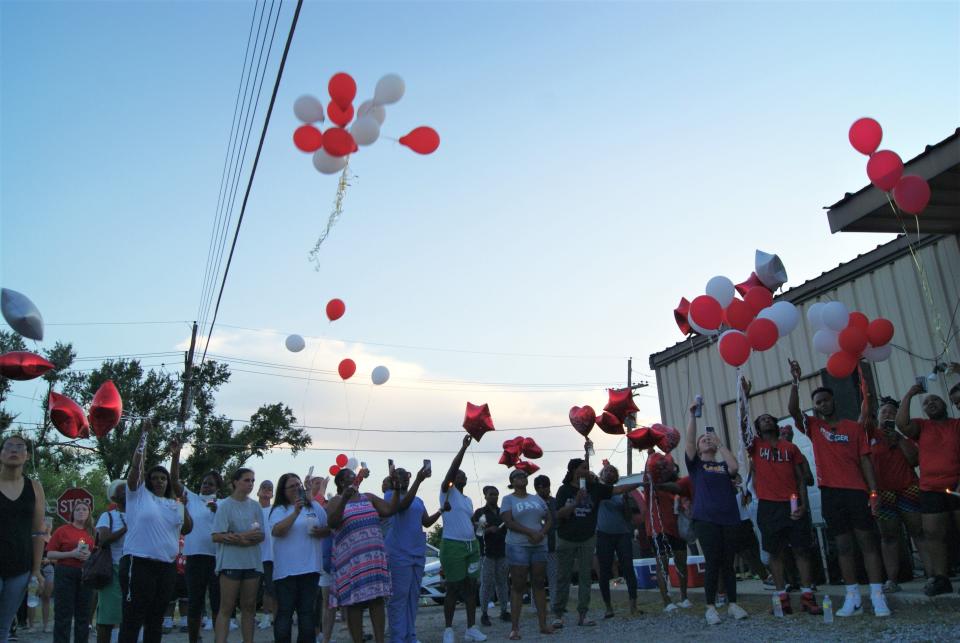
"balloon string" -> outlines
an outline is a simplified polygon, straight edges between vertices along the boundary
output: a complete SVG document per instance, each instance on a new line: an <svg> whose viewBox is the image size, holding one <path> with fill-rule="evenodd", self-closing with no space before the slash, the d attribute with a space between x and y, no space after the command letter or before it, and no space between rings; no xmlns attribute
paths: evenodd
<svg viewBox="0 0 960 643"><path fill-rule="evenodd" d="M346 164L340 175L336 194L333 207L324 230L318 239L314 247L308 255L310 261L314 263L315 271L320 272L320 267L319 254L321 246L340 217L343 212L343 202L346 190L350 183L351 175L349 171L349 156Z"/></svg>
<svg viewBox="0 0 960 643"><path fill-rule="evenodd" d="M356 452L364 423L365 423L365 418L371 402L373 385L371 383L368 389L368 395L361 418L360 423L356 431L356 436L354 448L354 452Z"/></svg>
<svg viewBox="0 0 960 643"><path fill-rule="evenodd" d="M322 339L323 335L321 335L321 342L319 342L311 361L310 368L304 390L301 406L303 410L303 419L302 424L307 425L307 395L312 379L312 375L316 359L322 347Z"/></svg>

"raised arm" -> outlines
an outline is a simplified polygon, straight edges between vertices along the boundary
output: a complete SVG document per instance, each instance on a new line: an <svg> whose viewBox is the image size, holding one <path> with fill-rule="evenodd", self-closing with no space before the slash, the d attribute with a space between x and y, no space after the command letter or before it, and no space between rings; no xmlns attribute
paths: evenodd
<svg viewBox="0 0 960 643"><path fill-rule="evenodd" d="M922 392L921 386L915 385L911 387L903 398L897 412L896 419L896 425L901 432L908 437L915 440L919 438L920 432L920 426L915 422L910 419L910 407L913 397Z"/></svg>
<svg viewBox="0 0 960 643"><path fill-rule="evenodd" d="M182 445L179 439L175 437L170 442L169 446L171 450L170 481L174 495L179 497L184 495L184 487L180 480L180 457Z"/></svg>
<svg viewBox="0 0 960 643"><path fill-rule="evenodd" d="M347 502L357 493L357 489L352 485L348 485L341 494L337 495L329 501L327 509L328 524L332 529L336 529L340 527L343 521L343 513Z"/></svg>
<svg viewBox="0 0 960 643"><path fill-rule="evenodd" d="M424 528L429 528L433 526L440 518L442 514L442 508L433 514L428 514L424 511L421 522Z"/></svg>
<svg viewBox="0 0 960 643"><path fill-rule="evenodd" d="M397 512L405 511L412 503L416 496L422 481L431 476L431 471L421 467L417 474L413 484L408 490L398 505Z"/></svg>
<svg viewBox="0 0 960 643"><path fill-rule="evenodd" d="M152 421L148 418L143 420L141 427L142 431L140 439L133 455L128 475L127 482L128 490L136 490L142 482L140 478L141 475L140 470L142 466L144 452L149 433L152 428Z"/></svg>
<svg viewBox="0 0 960 643"><path fill-rule="evenodd" d="M696 442L697 438L697 430L695 413L698 405L694 404L689 407L689 416L685 438L685 448L686 456L691 460L695 459L697 452Z"/></svg>
<svg viewBox="0 0 960 643"><path fill-rule="evenodd" d="M618 485L612 488L612 495L617 495L625 493L628 493L637 489L643 484L639 482L637 483L633 483Z"/></svg>
<svg viewBox="0 0 960 643"><path fill-rule="evenodd" d="M792 381L790 391L788 403L788 411L795 423L798 430L806 435L807 430L805 417L800 408L799 396L799 392L798 388L801 375L801 371L798 362L792 359L788 359Z"/></svg>
<svg viewBox="0 0 960 643"><path fill-rule="evenodd" d="M441 490L445 491L453 484L457 472L460 468L466 450L473 439L468 435L463 438L463 439L461 448L455 456L441 485Z"/></svg>
<svg viewBox="0 0 960 643"><path fill-rule="evenodd" d="M386 518L395 514L399 505L399 501L400 495L398 490L398 486L394 478L392 494L389 502L382 498L373 494L367 493L366 496L382 518Z"/></svg>

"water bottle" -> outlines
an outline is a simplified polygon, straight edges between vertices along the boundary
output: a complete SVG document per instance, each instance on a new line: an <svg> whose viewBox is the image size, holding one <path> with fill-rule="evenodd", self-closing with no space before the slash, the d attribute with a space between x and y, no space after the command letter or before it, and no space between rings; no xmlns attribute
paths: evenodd
<svg viewBox="0 0 960 643"><path fill-rule="evenodd" d="M829 595L825 595L822 603L824 622L828 624L833 623L833 618L832 603Z"/></svg>
<svg viewBox="0 0 960 643"><path fill-rule="evenodd" d="M39 593L40 589L40 584L35 577L31 576L28 586L27 605L30 608L36 608L40 603Z"/></svg>
<svg viewBox="0 0 960 643"><path fill-rule="evenodd" d="M772 612L775 617L784 617L784 613L783 611L779 593L775 593L772 597Z"/></svg>

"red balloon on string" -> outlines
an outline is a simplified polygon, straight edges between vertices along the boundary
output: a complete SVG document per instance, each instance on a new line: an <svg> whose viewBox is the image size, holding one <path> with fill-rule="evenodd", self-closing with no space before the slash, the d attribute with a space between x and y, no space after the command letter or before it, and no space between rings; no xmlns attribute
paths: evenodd
<svg viewBox="0 0 960 643"><path fill-rule="evenodd" d="M356 370L356 364L352 359L346 358L339 363L338 368L338 372L343 380L347 380L355 374Z"/></svg>
<svg viewBox="0 0 960 643"><path fill-rule="evenodd" d="M746 332L751 348L758 351L764 351L768 350L774 346L779 336L778 328L774 322L768 319L763 318L759 318L752 321L748 327Z"/></svg>
<svg viewBox="0 0 960 643"><path fill-rule="evenodd" d="M829 374L835 378L841 379L850 376L856 368L858 361L857 357L844 351L840 351L831 355L827 362L826 368Z"/></svg>
<svg viewBox="0 0 960 643"><path fill-rule="evenodd" d="M354 116L354 107L348 104L346 108L340 108L336 103L330 102L327 107L327 112L328 116L332 122L341 127L345 127L350 123Z"/></svg>
<svg viewBox="0 0 960 643"><path fill-rule="evenodd" d="M673 458L669 455L654 452L649 454L645 467L646 471L649 475L654 484L660 484L665 482L670 479L676 470Z"/></svg>
<svg viewBox="0 0 960 643"><path fill-rule="evenodd" d="M691 303L688 317L698 326L704 329L712 331L718 329L722 323L723 315L723 310L716 299L708 295L702 295L695 298Z"/></svg>
<svg viewBox="0 0 960 643"><path fill-rule="evenodd" d="M682 297L678 306L674 310L674 318L683 335L688 335L693 331L688 321L688 316L690 303L687 299Z"/></svg>
<svg viewBox="0 0 960 643"><path fill-rule="evenodd" d="M864 117L859 119L853 123L849 130L848 137L851 144L856 150L863 154L868 155L872 154L879 146L882 139L882 129L879 123L875 120L868 117Z"/></svg>
<svg viewBox="0 0 960 643"><path fill-rule="evenodd" d="M336 465L331 465L328 470L331 476L336 476L342 468Z"/></svg>
<svg viewBox="0 0 960 643"><path fill-rule="evenodd" d="M328 84L328 92L333 102L343 110L345 110L349 107L356 96L357 88L355 81L348 73L340 72L333 75Z"/></svg>
<svg viewBox="0 0 960 643"><path fill-rule="evenodd" d="M919 215L928 205L931 195L931 190L927 181L920 177L915 175L909 175L901 178L893 189L894 200L901 210L910 214Z"/></svg>
<svg viewBox="0 0 960 643"><path fill-rule="evenodd" d="M399 139L399 143L420 154L426 155L434 152L439 147L440 141L439 135L434 129L424 126L416 128L406 135Z"/></svg>
<svg viewBox="0 0 960 643"><path fill-rule="evenodd" d="M342 468L347 466L349 459L346 454L338 454L335 460L337 466Z"/></svg>
<svg viewBox="0 0 960 643"><path fill-rule="evenodd" d="M524 438L519 436L516 438L505 440L502 445L504 452L512 455L518 457L522 452Z"/></svg>
<svg viewBox="0 0 960 643"><path fill-rule="evenodd" d="M24 381L30 380L40 376L46 372L55 368L55 365L39 355L24 351L14 351L0 355L0 375L9 379Z"/></svg>
<svg viewBox="0 0 960 643"><path fill-rule="evenodd" d="M885 345L891 341L894 335L895 330L893 324L889 320L882 318L878 318L871 321L867 331L867 337L870 344L875 347L879 347Z"/></svg>
<svg viewBox="0 0 960 643"><path fill-rule="evenodd" d="M605 405L604 410L614 414L621 422L625 422L626 418L629 414L638 412L639 409L634 402L631 389L625 388L623 389L612 389L608 391L608 403Z"/></svg>
<svg viewBox="0 0 960 643"><path fill-rule="evenodd" d="M526 461L520 461L515 464L515 469L522 471L528 475L528 476L533 474L540 470L540 467L534 463Z"/></svg>
<svg viewBox="0 0 960 643"><path fill-rule="evenodd" d="M519 456L510 452L504 451L501 456L498 463L503 465L507 467L512 467L519 462Z"/></svg>
<svg viewBox="0 0 960 643"><path fill-rule="evenodd" d="M766 288L761 286L757 286L750 289L744 297L744 301L756 315L762 310L772 305L773 299L771 291Z"/></svg>
<svg viewBox="0 0 960 643"><path fill-rule="evenodd" d="M659 441L663 439L664 434L652 427L640 427L626 434L631 447L642 450L648 449L656 446Z"/></svg>
<svg viewBox="0 0 960 643"><path fill-rule="evenodd" d="M466 407L463 427L474 440L479 441L486 432L495 430L489 408L488 404L477 405L467 402Z"/></svg>
<svg viewBox="0 0 960 643"><path fill-rule="evenodd" d="M872 183L881 190L887 192L893 190L902 175L904 167L901 158L896 153L889 150L882 150L871 155L867 163L867 174Z"/></svg>
<svg viewBox="0 0 960 643"><path fill-rule="evenodd" d="M608 411L604 411L596 418L596 426L598 427L605 433L613 435L622 435L625 431L623 423L616 415Z"/></svg>
<svg viewBox="0 0 960 643"><path fill-rule="evenodd" d="M728 364L735 367L739 367L747 361L750 355L751 348L749 340L745 334L739 331L731 330L721 335L718 345L718 349L723 360Z"/></svg>
<svg viewBox="0 0 960 643"><path fill-rule="evenodd" d="M71 399L55 392L51 392L49 398L49 413L51 420L60 433L67 437L72 439L86 437L89 433L89 425L81 407Z"/></svg>
<svg viewBox="0 0 960 643"><path fill-rule="evenodd" d="M734 298L724 311L724 321L732 328L742 331L746 331L748 326L754 319L756 314L750 306L742 300Z"/></svg>
<svg viewBox="0 0 960 643"><path fill-rule="evenodd" d="M111 380L107 380L98 389L92 401L88 417L90 425L97 436L102 438L120 422L122 411L122 400L116 387Z"/></svg>
<svg viewBox="0 0 960 643"><path fill-rule="evenodd" d="M652 428L658 430L663 434L663 438L658 442L657 446L667 453L668 453L677 447L681 439L679 431L672 427L655 423Z"/></svg>
<svg viewBox="0 0 960 643"><path fill-rule="evenodd" d="M323 135L321 131L312 125L303 125L295 130L293 137L295 146L300 150L304 152L314 152L322 148L323 144Z"/></svg>
<svg viewBox="0 0 960 643"><path fill-rule="evenodd" d="M353 151L355 144L354 140L351 134L342 128L330 128L323 134L323 142L327 153L334 157L341 157L346 156Z"/></svg>
<svg viewBox="0 0 960 643"><path fill-rule="evenodd" d="M867 332L858 326L849 325L839 333L838 340L839 345L842 351L854 356L859 356L867 346L868 340Z"/></svg>
<svg viewBox="0 0 960 643"><path fill-rule="evenodd" d="M765 287L764 285L755 272L752 272L750 276L747 280L736 285L737 292L743 297L753 288L758 287Z"/></svg>
<svg viewBox="0 0 960 643"><path fill-rule="evenodd" d="M522 453L525 458L532 459L537 459L543 456L543 449L537 444L533 438L528 437L523 439Z"/></svg>
<svg viewBox="0 0 960 643"><path fill-rule="evenodd" d="M596 421L596 415L594 410L591 406L587 405L582 407L575 406L570 409L569 416L570 423L575 429L579 433L586 438L594 426Z"/></svg>
<svg viewBox="0 0 960 643"><path fill-rule="evenodd" d="M858 311L854 311L849 313L848 326L856 326L866 331L869 325L869 320L866 315Z"/></svg>
<svg viewBox="0 0 960 643"><path fill-rule="evenodd" d="M326 306L326 315L331 322L340 319L345 313L345 304L342 300L335 298L329 301Z"/></svg>

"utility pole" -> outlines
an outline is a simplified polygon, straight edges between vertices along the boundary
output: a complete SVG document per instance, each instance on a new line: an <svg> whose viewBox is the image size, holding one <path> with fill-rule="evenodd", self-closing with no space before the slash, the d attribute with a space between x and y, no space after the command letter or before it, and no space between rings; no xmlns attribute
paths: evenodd
<svg viewBox="0 0 960 643"><path fill-rule="evenodd" d="M185 365L183 385L183 392L177 424L177 433L182 436L185 430L185 426L186 420L189 415L192 399L193 363L198 326L194 321L192 328L192 334L189 349L185 356Z"/></svg>
<svg viewBox="0 0 960 643"><path fill-rule="evenodd" d="M632 391L649 386L648 382L640 382L633 385L632 378L632 357L629 357L627 364L627 388ZM630 476L633 472L633 454L632 449L628 442L627 451L627 475ZM628 430L636 429L636 416L633 414L627 416L625 424Z"/></svg>

